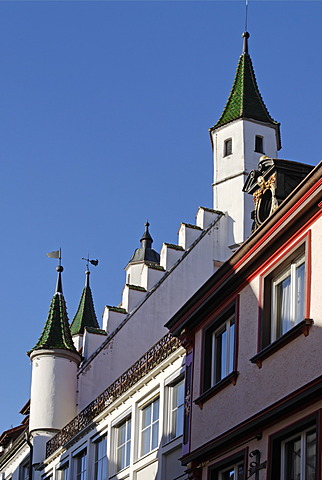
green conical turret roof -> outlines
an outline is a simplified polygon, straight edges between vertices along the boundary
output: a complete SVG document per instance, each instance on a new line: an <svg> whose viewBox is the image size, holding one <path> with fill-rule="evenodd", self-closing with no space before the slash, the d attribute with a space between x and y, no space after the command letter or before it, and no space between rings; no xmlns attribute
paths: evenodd
<svg viewBox="0 0 322 480"><path fill-rule="evenodd" d="M65 300L62 291L62 286L61 273L63 270L63 266L57 266L58 275L56 291L52 299L47 320L40 338L35 346L28 354L35 350L44 349L62 349L71 351L76 353L76 351L71 335Z"/></svg>
<svg viewBox="0 0 322 480"><path fill-rule="evenodd" d="M72 335L84 333L84 328L87 327L96 329L100 329L95 312L92 294L89 284L89 278L90 272L86 270L86 280L85 284L77 311L70 328Z"/></svg>
<svg viewBox="0 0 322 480"><path fill-rule="evenodd" d="M278 131L278 137L280 140L279 128L280 124L272 119L262 98L256 80L251 58L248 52L248 44L249 32L243 32L244 42L243 52L238 63L234 83L227 102L223 112L217 123L210 129L212 130L225 125L240 118L244 118L251 119L270 124L276 127Z"/></svg>

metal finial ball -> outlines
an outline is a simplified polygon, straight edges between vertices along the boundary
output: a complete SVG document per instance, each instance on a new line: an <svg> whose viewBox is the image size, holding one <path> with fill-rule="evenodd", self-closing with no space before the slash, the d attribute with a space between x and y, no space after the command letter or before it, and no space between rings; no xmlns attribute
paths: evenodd
<svg viewBox="0 0 322 480"><path fill-rule="evenodd" d="M250 36L250 34L246 31L247 32L243 32L242 35L243 38L247 38L247 40Z"/></svg>
<svg viewBox="0 0 322 480"><path fill-rule="evenodd" d="M91 272L88 270L86 270L85 273L86 275L90 275Z"/></svg>
<svg viewBox="0 0 322 480"><path fill-rule="evenodd" d="M64 269L63 266L60 265L56 267L56 271L59 272L63 272Z"/></svg>

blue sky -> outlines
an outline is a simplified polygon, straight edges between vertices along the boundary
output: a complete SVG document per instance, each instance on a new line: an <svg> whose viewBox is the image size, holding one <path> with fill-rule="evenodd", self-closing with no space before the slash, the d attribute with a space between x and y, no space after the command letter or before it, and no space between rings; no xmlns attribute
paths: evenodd
<svg viewBox="0 0 322 480"><path fill-rule="evenodd" d="M0 292L1 322L0 352L2 384L0 432L23 420L18 411L29 398L30 364L25 352L35 345L46 319L56 280L56 261L48 259L45 254L62 246L64 271L63 282L70 320L74 317L84 283L85 263L80 259L88 254L100 260L99 266L92 268L91 282L97 315L100 321L104 305L117 305L121 299L125 266L136 248L148 217L155 248L159 251L163 242L176 243L180 221L193 223L198 205L212 207L212 156L208 130L218 119L228 97L242 46L241 34L244 28L245 1L131 1L0 1L0 120L2 288ZM321 159L321 80L322 76L321 37L322 1L270 1L250 0L248 26L250 33L249 47L261 93L272 117L281 122L282 146L280 157L316 165Z"/></svg>

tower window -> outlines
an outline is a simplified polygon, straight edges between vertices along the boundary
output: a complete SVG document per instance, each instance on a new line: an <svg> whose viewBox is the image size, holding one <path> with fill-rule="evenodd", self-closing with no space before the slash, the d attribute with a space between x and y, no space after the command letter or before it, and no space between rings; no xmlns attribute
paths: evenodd
<svg viewBox="0 0 322 480"><path fill-rule="evenodd" d="M263 137L256 135L255 138L255 152L260 153L264 153L263 144Z"/></svg>
<svg viewBox="0 0 322 480"><path fill-rule="evenodd" d="M225 140L224 145L224 156L228 156L232 154L232 138Z"/></svg>

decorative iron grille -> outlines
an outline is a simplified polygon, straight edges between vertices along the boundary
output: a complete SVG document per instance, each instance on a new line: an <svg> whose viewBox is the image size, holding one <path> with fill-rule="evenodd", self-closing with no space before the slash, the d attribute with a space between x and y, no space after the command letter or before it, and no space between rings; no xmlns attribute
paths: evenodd
<svg viewBox="0 0 322 480"><path fill-rule="evenodd" d="M143 377L157 366L179 348L180 344L178 339L167 334L158 342L124 373L101 394L84 409L70 422L51 439L47 442L46 449L46 455L47 457L54 453L58 448L68 442L72 437L90 424L93 419L103 411L121 395L134 385Z"/></svg>

